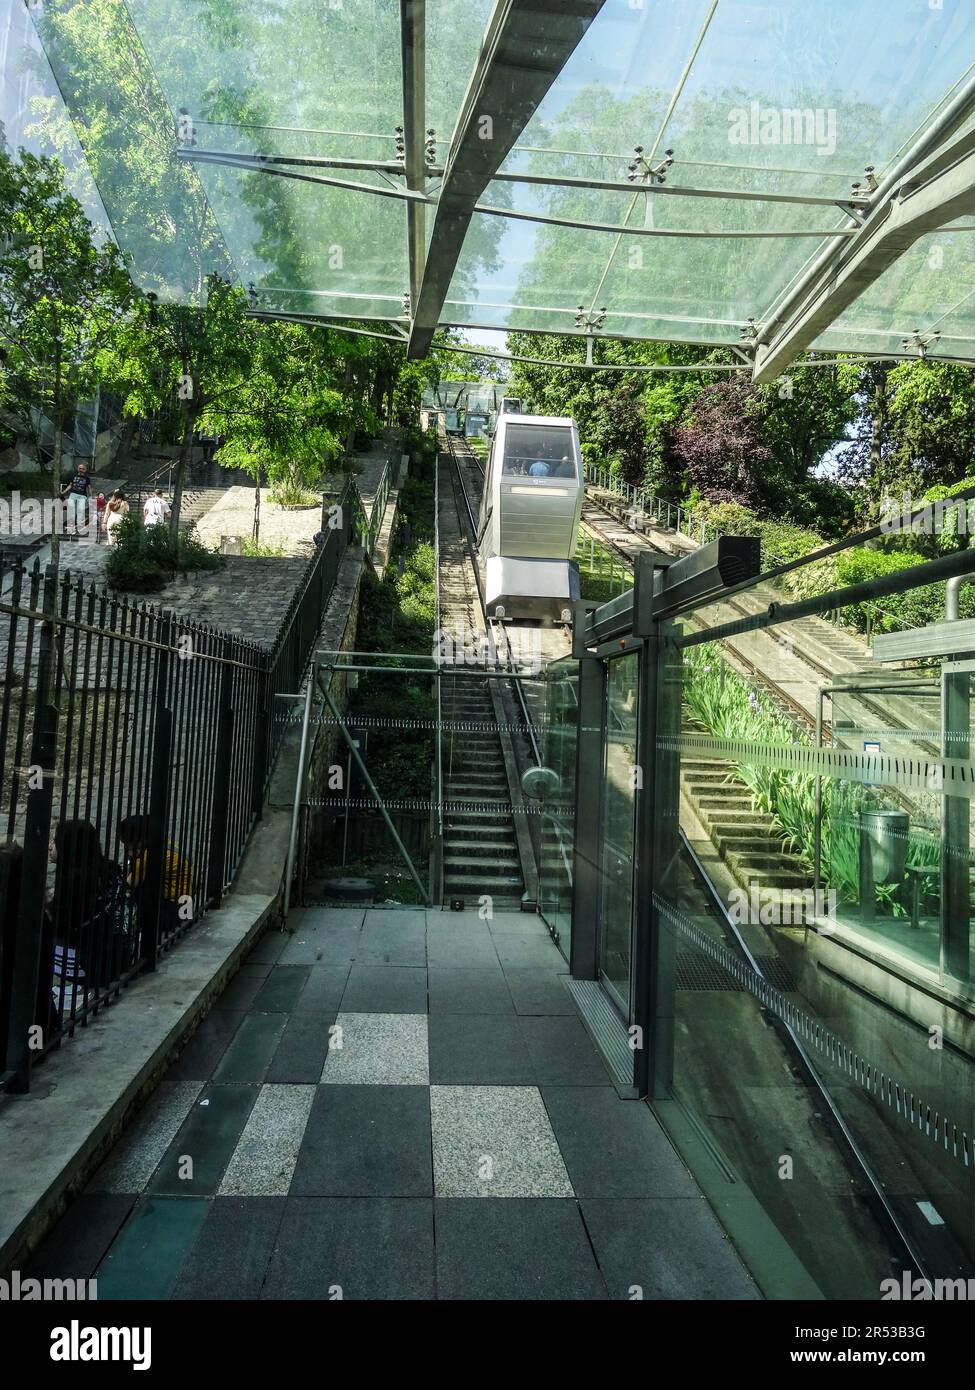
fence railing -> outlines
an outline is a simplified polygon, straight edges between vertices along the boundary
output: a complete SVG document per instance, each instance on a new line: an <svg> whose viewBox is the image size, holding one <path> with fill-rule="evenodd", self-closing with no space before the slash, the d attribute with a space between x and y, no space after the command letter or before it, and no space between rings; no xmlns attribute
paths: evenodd
<svg viewBox="0 0 975 1390"><path fill-rule="evenodd" d="M349 478L337 501L323 506L323 528L314 555L284 618L277 641L270 655L267 676L266 726L259 730L260 745L265 749L263 778L259 795L264 795L281 740L288 726L278 702L282 697L298 694L314 647L324 610L335 583L341 562L356 527L361 504L354 481Z"/></svg>
<svg viewBox="0 0 975 1390"><path fill-rule="evenodd" d="M389 457L384 466L377 489L372 501L371 507L367 509L356 489L355 493L358 509L358 527L361 543L370 555L375 550L394 476L398 467L398 455ZM397 460L394 465L394 456Z"/></svg>
<svg viewBox="0 0 975 1390"><path fill-rule="evenodd" d="M271 650L166 610L113 595L67 573L6 562L0 602L0 1073L13 1090L28 1090L32 1065L114 1000L137 974L155 969L158 961L208 909L218 905L233 879L255 820L260 816L284 724L274 718L278 696L297 693L316 644L324 611L355 524L357 492L350 480L313 555Z"/></svg>
<svg viewBox="0 0 975 1390"><path fill-rule="evenodd" d="M616 495L635 511L652 518L660 525L669 529L673 529L700 546L722 534L712 526L708 535L708 524L703 519L695 521L691 510L676 503L660 498L645 488L625 483L606 469L587 463L584 467L584 481L599 487Z"/></svg>

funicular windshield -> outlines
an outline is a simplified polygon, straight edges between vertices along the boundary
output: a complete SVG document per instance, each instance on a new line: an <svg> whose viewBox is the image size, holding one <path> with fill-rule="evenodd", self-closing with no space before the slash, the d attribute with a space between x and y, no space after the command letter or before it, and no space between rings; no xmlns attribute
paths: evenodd
<svg viewBox="0 0 975 1390"><path fill-rule="evenodd" d="M541 478L577 478L571 427L566 426L542 425L519 425L509 424L506 428L504 441L503 474Z"/></svg>

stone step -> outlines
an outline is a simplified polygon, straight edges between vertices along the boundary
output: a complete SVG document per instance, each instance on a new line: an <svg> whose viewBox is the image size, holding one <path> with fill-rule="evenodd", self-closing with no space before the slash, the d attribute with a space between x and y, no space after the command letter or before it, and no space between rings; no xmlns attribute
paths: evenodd
<svg viewBox="0 0 975 1390"><path fill-rule="evenodd" d="M740 854L724 848L722 856L737 879L743 883L754 881L772 886L802 889L811 875L810 869L794 856L785 854Z"/></svg>
<svg viewBox="0 0 975 1390"><path fill-rule="evenodd" d="M478 873L445 872L444 879L445 894L473 894L490 893L493 889L510 893L522 887L522 881L519 875L498 875L476 872Z"/></svg>
<svg viewBox="0 0 975 1390"><path fill-rule="evenodd" d="M472 875L506 875L517 876L521 864L516 854L503 857L485 859L467 855L448 855L444 858L445 877L468 873Z"/></svg>
<svg viewBox="0 0 975 1390"><path fill-rule="evenodd" d="M445 839L445 847L449 857L470 855L477 857L499 856L503 858L516 853L516 842L513 835L503 840L491 839L475 839L463 837Z"/></svg>
<svg viewBox="0 0 975 1390"><path fill-rule="evenodd" d="M471 788L484 792L495 792L500 795L506 794L508 789L507 781L502 774L473 773L466 770L461 770L446 775L444 779L445 785L451 790Z"/></svg>
<svg viewBox="0 0 975 1390"><path fill-rule="evenodd" d="M451 784L445 788L445 799L450 805L458 808L473 807L480 809L492 809L496 807L510 809L512 804L506 788L502 786L479 787L467 787Z"/></svg>
<svg viewBox="0 0 975 1390"><path fill-rule="evenodd" d="M711 831L720 838L729 838L742 833L750 835L762 832L772 832L776 822L770 814L751 812L732 821L722 819L720 814L711 814L705 813L704 817Z"/></svg>
<svg viewBox="0 0 975 1390"><path fill-rule="evenodd" d="M731 853L741 856L760 856L775 855L783 851L781 839L765 836L746 835L720 836L719 851L723 857Z"/></svg>
<svg viewBox="0 0 975 1390"><path fill-rule="evenodd" d="M723 810L730 810L739 807L750 810L752 803L752 794L745 788L739 789L730 788L725 791L707 791L696 798L698 806L704 809Z"/></svg>
<svg viewBox="0 0 975 1390"><path fill-rule="evenodd" d="M712 834L720 841L733 842L736 847L743 840L758 840L767 845L777 845L782 838L781 829L771 824L771 816L768 824L753 825L750 818L743 817L739 822L731 823L708 821L708 826Z"/></svg>

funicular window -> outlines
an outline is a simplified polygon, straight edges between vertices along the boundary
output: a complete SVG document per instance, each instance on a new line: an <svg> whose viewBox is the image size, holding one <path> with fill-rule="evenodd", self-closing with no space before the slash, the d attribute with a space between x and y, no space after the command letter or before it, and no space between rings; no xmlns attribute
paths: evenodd
<svg viewBox="0 0 975 1390"><path fill-rule="evenodd" d="M508 425L505 432L503 464L503 474L534 477L575 478L576 472L571 428L564 426L523 425Z"/></svg>

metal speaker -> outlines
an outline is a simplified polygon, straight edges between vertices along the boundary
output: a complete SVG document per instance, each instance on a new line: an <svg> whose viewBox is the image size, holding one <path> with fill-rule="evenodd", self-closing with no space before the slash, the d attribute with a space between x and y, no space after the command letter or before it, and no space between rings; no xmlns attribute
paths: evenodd
<svg viewBox="0 0 975 1390"><path fill-rule="evenodd" d="M462 898L450 898L450 911L463 911L465 906L465 900Z"/></svg>

